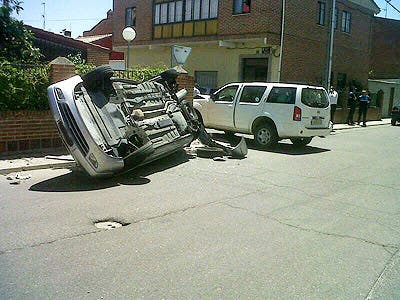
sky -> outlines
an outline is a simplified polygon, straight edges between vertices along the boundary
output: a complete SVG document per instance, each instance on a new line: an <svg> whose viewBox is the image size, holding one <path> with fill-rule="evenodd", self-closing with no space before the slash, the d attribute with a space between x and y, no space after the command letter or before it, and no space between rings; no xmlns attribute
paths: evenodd
<svg viewBox="0 0 400 300"><path fill-rule="evenodd" d="M45 29L59 34L64 29L71 30L74 38L81 36L84 30L89 30L101 20L106 17L107 10L112 9L113 0L22 0L23 2L22 7L25 9L15 16L17 19L22 20L26 24L43 29L43 20L42 16L43 12L43 7L42 3L46 2L46 24Z"/></svg>
<svg viewBox="0 0 400 300"><path fill-rule="evenodd" d="M23 21L26 24L43 29L43 21L42 17L43 11L43 7L42 3L46 1L46 25L45 29L59 34L63 29L72 30L72 37L79 37L85 30L89 30L101 20L106 17L106 12L112 8L113 0L69 0L65 1L61 0L24 0L22 5L24 9L16 18ZM396 19L400 20L400 13L388 5L385 12L386 7L385 0L375 0L376 4L381 8L381 13L377 16L385 17L386 13L388 18ZM400 10L400 0L391 0L391 3Z"/></svg>

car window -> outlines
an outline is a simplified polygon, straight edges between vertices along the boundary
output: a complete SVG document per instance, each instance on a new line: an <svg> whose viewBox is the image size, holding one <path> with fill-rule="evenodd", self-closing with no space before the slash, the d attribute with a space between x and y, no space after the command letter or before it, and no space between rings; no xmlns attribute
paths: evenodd
<svg viewBox="0 0 400 300"><path fill-rule="evenodd" d="M245 86L243 89L240 99L240 103L259 103L261 100L266 89L266 87L260 86Z"/></svg>
<svg viewBox="0 0 400 300"><path fill-rule="evenodd" d="M302 91L301 99L302 103L310 107L321 108L325 108L329 106L329 102L327 94L324 90L320 89L308 88L304 88Z"/></svg>
<svg viewBox="0 0 400 300"><path fill-rule="evenodd" d="M296 95L296 88L288 87L273 87L268 97L268 98L267 102L272 103L293 104L295 103Z"/></svg>
<svg viewBox="0 0 400 300"><path fill-rule="evenodd" d="M216 94L215 95L215 101L226 102L233 102L235 96L239 86L235 85L234 86L230 86L223 89Z"/></svg>

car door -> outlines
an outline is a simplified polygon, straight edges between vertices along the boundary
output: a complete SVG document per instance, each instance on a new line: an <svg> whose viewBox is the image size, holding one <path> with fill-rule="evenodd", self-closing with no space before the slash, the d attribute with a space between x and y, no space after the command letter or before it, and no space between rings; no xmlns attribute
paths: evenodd
<svg viewBox="0 0 400 300"><path fill-rule="evenodd" d="M263 85L245 84L242 88L238 97L239 101L236 102L235 113L235 126L236 130L242 132L247 133L251 133L251 129L252 123L258 116L262 115L262 109L261 107L266 95L267 85Z"/></svg>
<svg viewBox="0 0 400 300"><path fill-rule="evenodd" d="M210 127L218 129L223 129L230 130L234 129L234 122L233 118L234 114L234 106L235 101L239 88L239 84L232 84L224 87L212 95L208 110L209 119L208 123Z"/></svg>
<svg viewBox="0 0 400 300"><path fill-rule="evenodd" d="M264 106L264 110L265 114L273 120L276 126L279 136L282 137L286 136L292 131L293 125L293 115L297 92L297 86L278 86L273 86L271 90L268 95L267 100Z"/></svg>

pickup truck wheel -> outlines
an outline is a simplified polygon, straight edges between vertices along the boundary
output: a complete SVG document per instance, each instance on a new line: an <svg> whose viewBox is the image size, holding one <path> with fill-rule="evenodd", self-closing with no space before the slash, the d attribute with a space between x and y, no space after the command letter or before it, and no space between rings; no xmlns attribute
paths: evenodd
<svg viewBox="0 0 400 300"><path fill-rule="evenodd" d="M391 125L394 126L396 125L396 119L391 119Z"/></svg>
<svg viewBox="0 0 400 300"><path fill-rule="evenodd" d="M274 127L268 123L264 123L257 126L254 132L254 141L258 148L265 149L275 146L278 140L278 136Z"/></svg>
<svg viewBox="0 0 400 300"><path fill-rule="evenodd" d="M312 139L312 137L304 137L302 138L292 138L290 139L292 143L295 147L303 147L310 143Z"/></svg>
<svg viewBox="0 0 400 300"><path fill-rule="evenodd" d="M105 65L96 68L82 76L83 84L86 89L90 91L95 91L100 88L103 88L104 82L105 80L109 80L113 75L113 71L111 67L109 65Z"/></svg>

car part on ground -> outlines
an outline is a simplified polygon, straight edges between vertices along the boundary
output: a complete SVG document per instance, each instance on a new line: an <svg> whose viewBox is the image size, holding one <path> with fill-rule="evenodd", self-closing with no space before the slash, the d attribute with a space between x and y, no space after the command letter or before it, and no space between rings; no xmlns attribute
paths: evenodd
<svg viewBox="0 0 400 300"><path fill-rule="evenodd" d="M66 146L78 164L82 167L92 176L108 176L131 169L170 154L183 148L199 137L205 145L221 148L225 155L243 157L247 156L247 146L241 142L236 148L220 144L212 140L200 122L191 104L183 100L187 93L185 89L178 91L176 80L178 75L177 71L173 69L164 72L154 78L141 83L125 79L113 78L113 70L108 66L101 66L81 77L76 76L52 85L48 88L48 93L51 109L61 136Z"/></svg>

